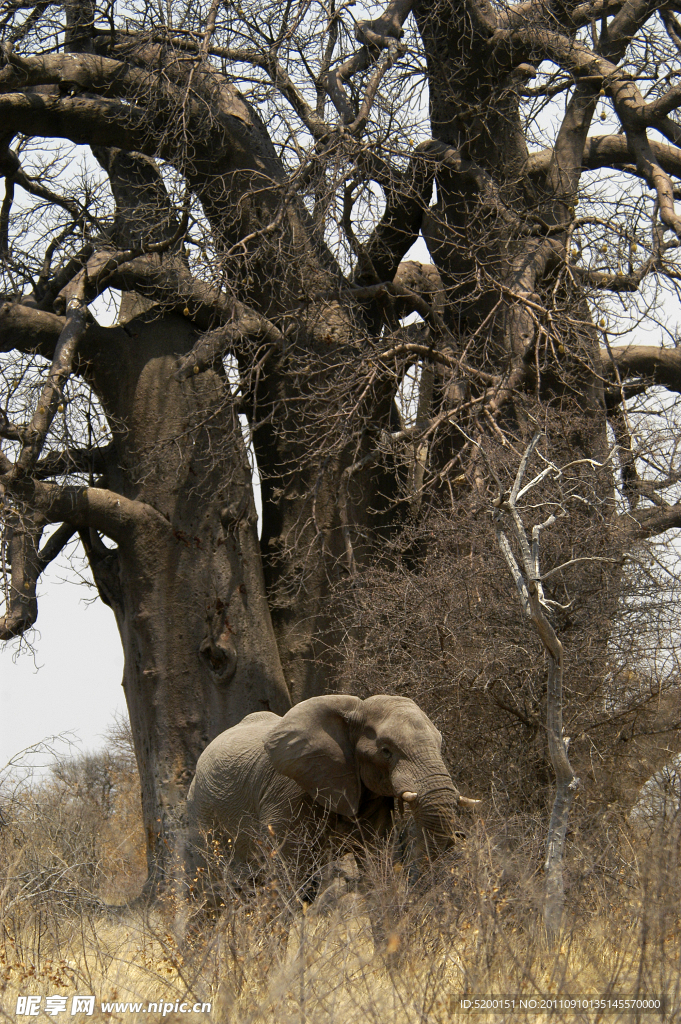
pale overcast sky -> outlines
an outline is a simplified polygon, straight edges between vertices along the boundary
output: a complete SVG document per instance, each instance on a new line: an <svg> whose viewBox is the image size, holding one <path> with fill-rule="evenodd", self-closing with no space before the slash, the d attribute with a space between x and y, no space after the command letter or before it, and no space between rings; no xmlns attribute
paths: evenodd
<svg viewBox="0 0 681 1024"><path fill-rule="evenodd" d="M127 713L122 687L123 655L113 612L101 602L94 586L87 586L83 580L92 581L81 557L74 562L76 573L63 553L42 576L38 586L38 618L35 632L29 637L35 653L26 652L25 646L17 658L18 642L0 644L0 771L16 753L48 737L70 731L82 749L93 750L104 745L103 735L117 714ZM90 307L101 324L116 322L116 309L103 297Z"/></svg>
<svg viewBox="0 0 681 1024"><path fill-rule="evenodd" d="M95 589L80 583L64 559L58 559L39 583L39 614L33 639L34 655L23 652L16 658L17 643L8 643L0 653L0 769L19 751L51 735L71 730L83 749L94 749L103 745L102 735L111 723L115 713L125 711L125 700L121 685L123 666L122 650L112 611L97 598Z"/></svg>

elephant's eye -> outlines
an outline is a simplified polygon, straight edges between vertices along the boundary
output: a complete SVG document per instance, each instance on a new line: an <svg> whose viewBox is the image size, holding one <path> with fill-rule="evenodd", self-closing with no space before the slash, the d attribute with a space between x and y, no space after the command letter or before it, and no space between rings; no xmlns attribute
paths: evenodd
<svg viewBox="0 0 681 1024"><path fill-rule="evenodd" d="M391 749L386 746L381 746L380 751L383 757L384 757L388 760L391 758L393 753Z"/></svg>

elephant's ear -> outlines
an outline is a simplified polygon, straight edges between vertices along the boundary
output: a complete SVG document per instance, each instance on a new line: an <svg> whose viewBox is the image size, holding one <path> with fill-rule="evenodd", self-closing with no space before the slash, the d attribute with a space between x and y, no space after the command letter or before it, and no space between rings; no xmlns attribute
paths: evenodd
<svg viewBox="0 0 681 1024"><path fill-rule="evenodd" d="M293 707L269 733L264 745L271 762L280 773L292 779L317 802L337 813L352 816L357 814L361 792L361 785L349 723L363 702L358 698L344 695L330 695L310 698Z"/></svg>

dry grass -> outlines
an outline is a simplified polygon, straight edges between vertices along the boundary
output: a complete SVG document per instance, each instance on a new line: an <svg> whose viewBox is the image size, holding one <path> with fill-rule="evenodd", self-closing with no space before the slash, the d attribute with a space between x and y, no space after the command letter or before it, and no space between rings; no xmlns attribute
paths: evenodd
<svg viewBox="0 0 681 1024"><path fill-rule="evenodd" d="M14 1021L18 995L67 996L68 1009L53 1019L70 1020L70 998L92 993L97 1003L91 1019L196 1020L201 1017L227 1024L361 1024L540 1019L518 1007L519 999L665 997L667 1021L681 1020L679 836L633 836L624 819L610 816L594 835L575 824L569 845L567 926L559 949L548 950L540 920L543 821L526 816L509 819L488 815L469 822L467 841L414 885L386 851L372 851L357 887L338 876L313 903L305 903L290 868L271 857L257 885L236 884L227 873L214 888L211 911L195 902L189 923L171 895L151 905L135 900L144 879L136 778L129 759L105 755L63 764L51 776L12 789L5 783L2 800L0 907L0 1013ZM461 998L485 997L516 999L516 1009L473 1014L460 1009ZM598 1014L567 1010L552 1014L551 1020L636 1020L632 1010ZM140 1002L146 1012L102 1011L101 1002ZM181 1014L173 1007L181 1002L212 1004L210 1013ZM172 1011L147 1011L147 1003L173 1004ZM221 864L215 863L212 877L222 878Z"/></svg>

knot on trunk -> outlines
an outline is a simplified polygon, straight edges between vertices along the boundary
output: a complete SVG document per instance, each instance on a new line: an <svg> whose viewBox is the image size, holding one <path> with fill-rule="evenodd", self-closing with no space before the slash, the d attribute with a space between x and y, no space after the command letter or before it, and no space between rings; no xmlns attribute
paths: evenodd
<svg viewBox="0 0 681 1024"><path fill-rule="evenodd" d="M236 671L237 663L237 652L228 631L224 630L216 641L210 633L200 644L199 654L208 666L216 685L224 686L232 679Z"/></svg>
<svg viewBox="0 0 681 1024"><path fill-rule="evenodd" d="M236 492L220 511L220 520L225 533L234 533L243 522L249 525L257 521L257 514L251 493L244 488L241 492Z"/></svg>

